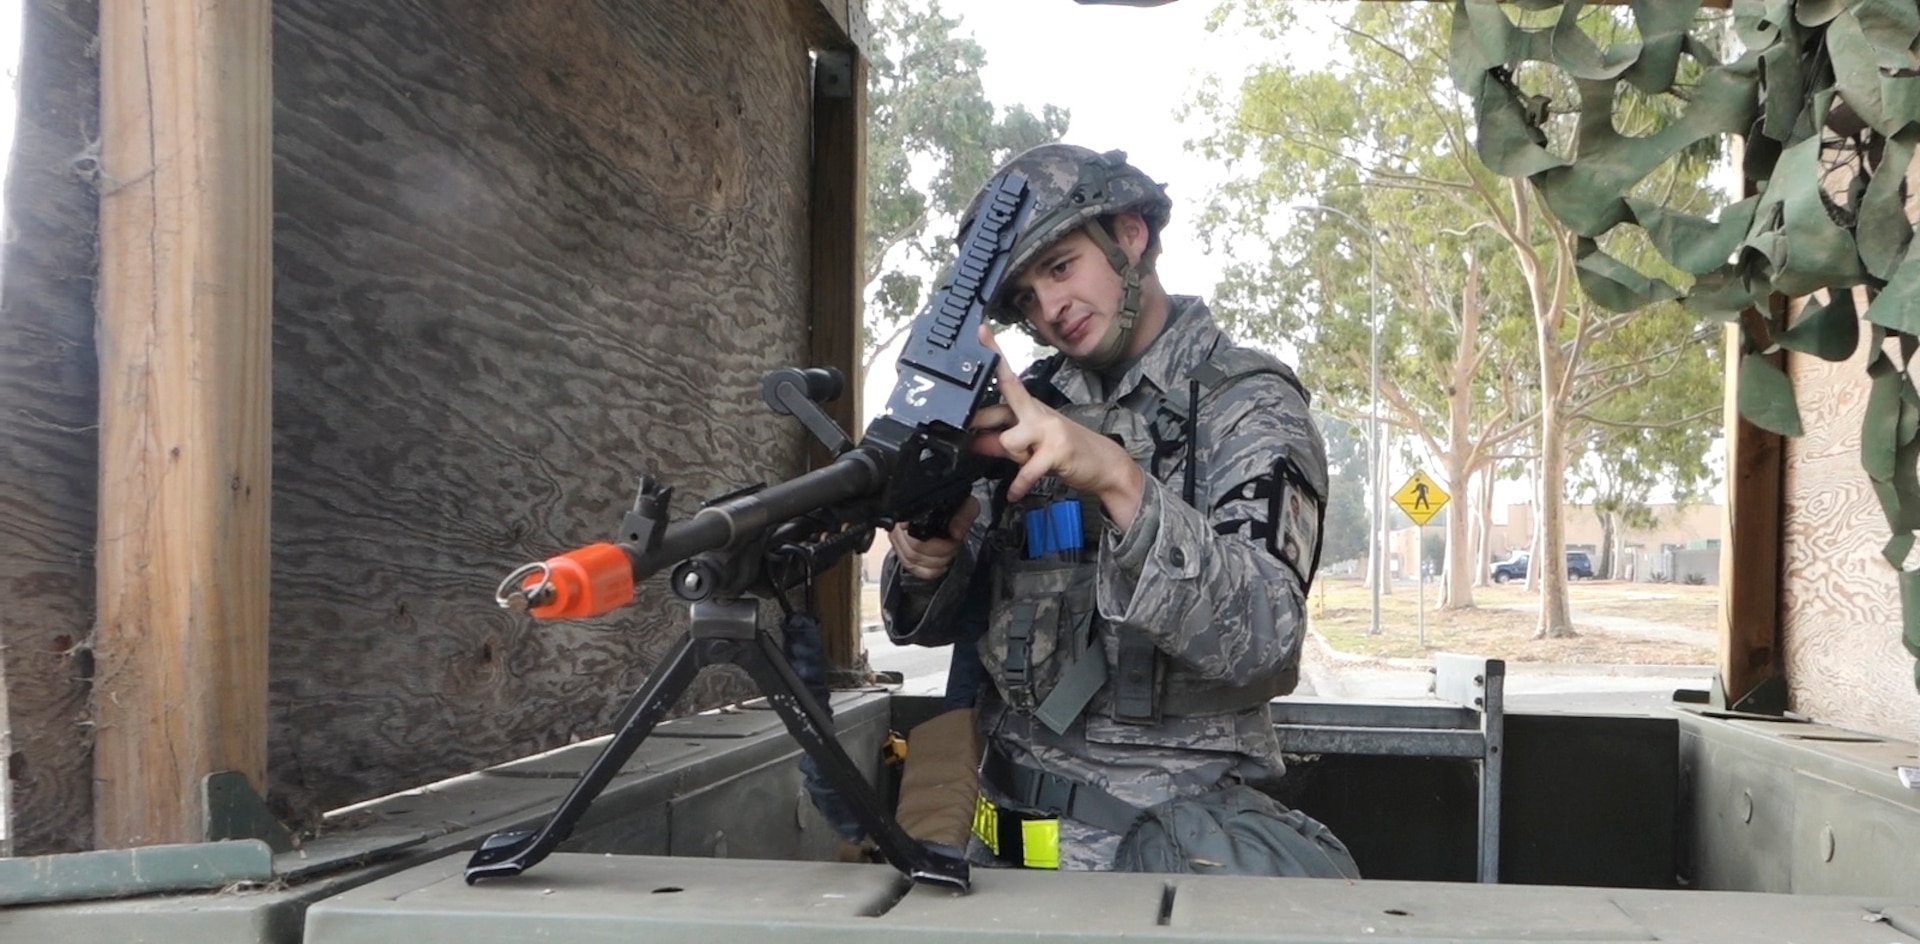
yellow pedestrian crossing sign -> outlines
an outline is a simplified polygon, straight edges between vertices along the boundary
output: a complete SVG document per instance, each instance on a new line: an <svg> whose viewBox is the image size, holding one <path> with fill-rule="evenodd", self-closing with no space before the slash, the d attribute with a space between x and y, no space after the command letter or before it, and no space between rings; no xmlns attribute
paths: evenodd
<svg viewBox="0 0 1920 944"><path fill-rule="evenodd" d="M1425 525L1449 500L1450 496L1423 472L1416 471L1393 497L1394 501L1416 525Z"/></svg>

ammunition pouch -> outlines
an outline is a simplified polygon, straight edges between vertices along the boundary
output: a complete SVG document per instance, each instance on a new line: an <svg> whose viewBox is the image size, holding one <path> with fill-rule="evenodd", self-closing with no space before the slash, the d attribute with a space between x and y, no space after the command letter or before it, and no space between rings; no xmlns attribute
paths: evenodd
<svg viewBox="0 0 1920 944"><path fill-rule="evenodd" d="M1063 563L1012 559L1003 564L996 583L993 608L980 653L1005 702L1014 709L1031 713L1041 708L1073 663L1089 659L1099 660L1100 682L1105 680L1104 655L1095 646L1095 566L1091 563ZM1068 721L1077 716L1094 692L1088 691L1085 699L1068 714Z"/></svg>

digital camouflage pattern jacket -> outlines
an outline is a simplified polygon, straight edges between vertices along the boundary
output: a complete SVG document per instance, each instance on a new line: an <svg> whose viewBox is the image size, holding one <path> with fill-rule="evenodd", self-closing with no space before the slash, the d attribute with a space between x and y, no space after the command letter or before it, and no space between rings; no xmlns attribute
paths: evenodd
<svg viewBox="0 0 1920 944"><path fill-rule="evenodd" d="M1101 518L1097 550L1091 548L1093 629L1110 669L1099 690L1063 731L1040 722L1027 705L1011 706L1004 651L994 653L981 627L957 618L971 586L1004 590L1014 555L986 551L1006 547L1006 515L983 510L949 572L936 582L905 575L890 553L882 577L887 632L896 644L980 646L995 683L980 694L983 728L993 743L1018 761L1098 787L1138 807L1209 790L1232 778L1259 784L1283 770L1265 698L1291 689L1305 627L1305 595L1317 558L1327 476L1323 442L1308 413L1308 397L1290 370L1267 355L1234 345L1198 298L1174 297L1165 329L1107 391L1102 377L1065 362L1050 376L1063 412L1086 424L1125 428L1128 449L1148 474L1139 515L1124 536ZM1115 704L1122 638L1151 641L1156 657L1154 718L1120 718ZM1103 830L1062 821L1062 867L1105 868L1120 837ZM1187 419L1199 444L1191 505L1184 497L1189 484ZM1190 377L1221 378L1192 402ZM975 564L985 556L994 580L974 584ZM994 509L991 490L982 486L982 508Z"/></svg>

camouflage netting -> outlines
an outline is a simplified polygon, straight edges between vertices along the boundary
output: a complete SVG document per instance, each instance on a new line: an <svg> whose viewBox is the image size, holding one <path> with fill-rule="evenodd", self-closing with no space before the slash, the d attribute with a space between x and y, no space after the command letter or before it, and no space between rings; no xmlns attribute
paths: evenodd
<svg viewBox="0 0 1920 944"><path fill-rule="evenodd" d="M1497 174L1531 179L1552 211L1580 237L1578 271L1582 287L1597 303L1622 311L1678 297L1704 315L1740 320L1744 339L1737 394L1742 415L1761 428L1792 436L1802 431L1790 380L1769 356L1784 348L1835 362L1858 350L1860 318L1851 289L1864 286L1871 332L1871 391L1862 431L1862 459L1892 530L1883 554L1900 572L1905 647L1920 659L1920 570L1906 567L1920 519L1920 400L1909 372L1920 343L1920 253L1908 258L1914 230L1906 212L1906 179L1920 136L1920 5L1913 0L1733 0L1738 57L1719 63L1695 24L1701 0L1635 0L1629 5L1639 40L1602 46L1582 26L1583 2L1456 0L1451 61L1454 82L1475 103L1478 155ZM1651 171L1706 138L1741 135L1744 173L1760 192L1726 208L1713 220L1675 213L1634 192ZM1693 281L1686 290L1627 265L1599 248L1603 236L1623 224L1637 226L1670 265ZM1621 135L1613 121L1623 85L1644 96L1672 95L1685 103L1677 118L1646 137ZM1578 103L1557 102L1527 87L1527 69L1556 68L1578 89ZM1577 107L1577 129L1559 149L1548 138L1551 113ZM1810 303L1793 321L1774 297L1801 297L1824 291L1826 304Z"/></svg>

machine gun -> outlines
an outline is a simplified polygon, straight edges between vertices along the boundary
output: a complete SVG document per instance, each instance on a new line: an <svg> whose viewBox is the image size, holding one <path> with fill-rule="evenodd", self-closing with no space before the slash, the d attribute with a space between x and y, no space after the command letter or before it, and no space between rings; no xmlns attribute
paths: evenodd
<svg viewBox="0 0 1920 944"><path fill-rule="evenodd" d="M638 497L614 542L597 543L514 570L496 591L496 602L543 619L583 618L608 612L633 602L636 582L669 569L671 590L691 605L691 625L621 712L616 734L542 827L491 835L469 859L466 881L519 874L555 849L705 665L732 663L744 668L886 860L911 878L967 889L970 873L962 851L930 847L909 837L883 808L834 737L828 713L806 690L776 642L757 626L758 605L746 597L777 597L844 556L868 548L875 528L905 523L919 535L940 532L989 466L967 448L966 420L993 399L998 356L977 337L1033 204L1026 177L1010 171L995 178L960 236L958 256L929 306L918 315L899 360L899 378L884 411L855 445L818 404L839 394L838 372L786 368L766 375L761 395L775 412L794 415L836 456L829 465L781 483L712 499L688 521L669 523L671 489L642 476Z"/></svg>

